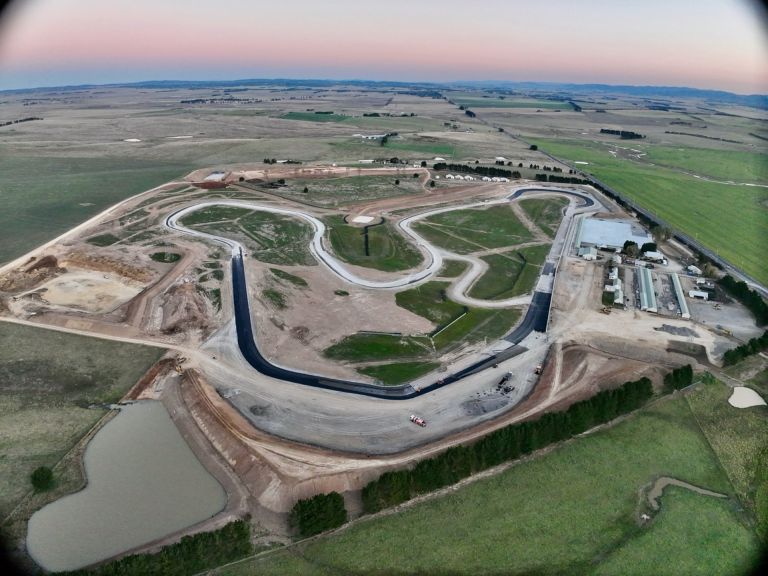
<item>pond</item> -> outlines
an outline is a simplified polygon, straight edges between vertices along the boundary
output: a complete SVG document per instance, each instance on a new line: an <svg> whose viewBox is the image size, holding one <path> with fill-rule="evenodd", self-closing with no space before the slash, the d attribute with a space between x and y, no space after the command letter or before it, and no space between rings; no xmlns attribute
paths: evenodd
<svg viewBox="0 0 768 576"><path fill-rule="evenodd" d="M81 491L64 497L45 506L31 517L28 527L27 548L33 559L50 571L72 570L97 562L190 526L217 514L226 504L226 495L221 485L203 467L184 440L161 403L156 401L144 401L126 406L96 434L87 447L84 458L88 485Z"/></svg>

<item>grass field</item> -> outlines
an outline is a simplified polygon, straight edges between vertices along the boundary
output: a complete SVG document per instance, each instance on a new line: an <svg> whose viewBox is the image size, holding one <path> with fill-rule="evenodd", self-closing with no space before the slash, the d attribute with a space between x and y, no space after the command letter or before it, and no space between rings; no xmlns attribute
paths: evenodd
<svg viewBox="0 0 768 576"><path fill-rule="evenodd" d="M762 282L768 283L768 263L760 247L760 239L765 237L768 226L768 189L753 187L728 185L705 181L659 166L652 167L612 157L604 146L573 141L539 139L537 143L543 149L557 157L573 161L585 161L590 163L582 168L665 220L675 227L690 235Z"/></svg>
<svg viewBox="0 0 768 576"><path fill-rule="evenodd" d="M475 282L469 293L471 297L482 299L498 300L529 293L534 289L541 267L550 249L549 243L538 246L530 246L517 251L481 257L489 266L488 271Z"/></svg>
<svg viewBox="0 0 768 576"><path fill-rule="evenodd" d="M385 334L358 333L346 337L339 342L324 350L324 355L332 359L353 362L360 362L407 358L418 358L430 354L433 350L430 340L427 336L400 336Z"/></svg>
<svg viewBox="0 0 768 576"><path fill-rule="evenodd" d="M416 194L422 191L420 179L412 178L413 170L403 170L400 175L384 176L356 176L340 178L306 179L289 179L284 186L274 189L269 189L271 193L290 199L326 207L334 207L382 198ZM399 179L400 184L395 183ZM308 191L304 192L305 187Z"/></svg>
<svg viewBox="0 0 768 576"><path fill-rule="evenodd" d="M124 158L66 158L14 156L0 152L0 193L3 199L3 208L0 212L0 264L22 255L37 246L61 234L114 204L136 194L188 173L194 167L189 164Z"/></svg>
<svg viewBox="0 0 768 576"><path fill-rule="evenodd" d="M647 154L645 159L658 165L679 168L704 176L719 180L740 182L768 184L768 154L742 151L722 150L683 147L653 146L640 145L636 147Z"/></svg>
<svg viewBox="0 0 768 576"><path fill-rule="evenodd" d="M322 575L345 573L401 574L624 575L734 575L746 573L760 552L760 544L737 510L735 501L710 498L672 487L663 492L660 511L648 526L637 525L638 491L660 475L672 476L709 489L732 494L732 490L684 398L678 395L651 406L614 426L573 440L546 454L518 464L496 476L484 479L394 514L361 522L338 534L216 571L218 575L275 574Z"/></svg>
<svg viewBox="0 0 768 576"><path fill-rule="evenodd" d="M531 234L508 206L494 206L486 209L473 209L457 210L438 214L417 222L414 227L419 233L436 245L459 254L465 254L481 250L514 245L531 239Z"/></svg>
<svg viewBox="0 0 768 576"><path fill-rule="evenodd" d="M284 271L279 269L274 268L270 268L270 272L277 278L295 286L300 288L304 288L308 287L308 283L305 279L301 277Z"/></svg>
<svg viewBox="0 0 768 576"><path fill-rule="evenodd" d="M465 312L465 307L448 299L446 291L449 286L449 282L442 282L432 281L408 290L398 292L395 297L397 305L425 318L437 325L447 324Z"/></svg>
<svg viewBox="0 0 768 576"><path fill-rule="evenodd" d="M456 146L451 144L436 142L438 141L430 142L422 139L400 138L390 138L382 149L403 150L423 153L451 158L456 155Z"/></svg>
<svg viewBox="0 0 768 576"><path fill-rule="evenodd" d="M537 198L523 199L519 201L521 207L530 218L550 237L554 237L557 230L562 219L562 210L568 203L568 201L559 197L557 198Z"/></svg>
<svg viewBox="0 0 768 576"><path fill-rule="evenodd" d="M531 108L547 110L559 109L564 110L570 110L571 106L566 102L560 102L548 100L543 100L519 98L509 98L501 99L497 97L488 97L490 98L464 96L450 98L458 105L462 105L468 108Z"/></svg>
<svg viewBox="0 0 768 576"><path fill-rule="evenodd" d="M433 362L405 362L403 363L394 363L358 368L359 372L375 378L385 385L396 385L413 380L437 368L440 364Z"/></svg>
<svg viewBox="0 0 768 576"><path fill-rule="evenodd" d="M116 402L163 353L162 349L109 341L0 322L0 518L4 517L29 489L29 474L39 466L53 467L108 410L88 407L94 404L102 405ZM74 488L80 478L78 466Z"/></svg>
<svg viewBox="0 0 768 576"><path fill-rule="evenodd" d="M309 243L313 233L310 225L299 219L268 212L229 206L212 206L191 213L182 219L182 224L196 230L220 236L244 240L252 257L266 263L282 265L309 265L317 263L309 250Z"/></svg>
<svg viewBox="0 0 768 576"><path fill-rule="evenodd" d="M348 225L344 223L342 216L332 216L325 219L328 230L328 235L334 254L344 261L355 265L367 267L385 271L396 271L405 270L418 266L423 260L421 253L406 240L402 234L398 232L394 226L386 222L382 225L368 227L368 255L365 254L365 240L362 227Z"/></svg>
<svg viewBox="0 0 768 576"><path fill-rule="evenodd" d="M284 119L305 121L320 122L341 122L349 118L348 116L339 114L320 114L313 112L289 112L279 117Z"/></svg>
<svg viewBox="0 0 768 576"><path fill-rule="evenodd" d="M447 278L455 278L461 275L466 270L468 263L455 260L445 260L442 267L436 276Z"/></svg>

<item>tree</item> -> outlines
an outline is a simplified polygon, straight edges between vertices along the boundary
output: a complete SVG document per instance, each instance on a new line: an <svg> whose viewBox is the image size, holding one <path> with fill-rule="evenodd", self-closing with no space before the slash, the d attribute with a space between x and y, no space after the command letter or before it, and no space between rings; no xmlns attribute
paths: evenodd
<svg viewBox="0 0 768 576"><path fill-rule="evenodd" d="M418 178L419 176L419 174L418 173L414 173L412 177L414 178Z"/></svg>
<svg viewBox="0 0 768 576"><path fill-rule="evenodd" d="M344 506L343 497L337 492L332 492L328 494L320 494L308 499L299 500L294 506L289 517L289 523L298 533L302 537L307 537L343 525L347 520L347 512Z"/></svg>
<svg viewBox="0 0 768 576"><path fill-rule="evenodd" d="M397 164L400 162L398 157L393 157L388 161L392 164Z"/></svg>
<svg viewBox="0 0 768 576"><path fill-rule="evenodd" d="M535 151L538 150L538 146L534 144L533 143L530 147L530 151L531 150Z"/></svg>
<svg viewBox="0 0 768 576"><path fill-rule="evenodd" d="M41 466L33 471L30 477L33 487L36 492L42 492L47 491L53 488L55 484L53 472L49 467Z"/></svg>
<svg viewBox="0 0 768 576"><path fill-rule="evenodd" d="M623 246L622 252L626 255L630 257L637 257L639 250L636 242L630 240L626 240Z"/></svg>
<svg viewBox="0 0 768 576"><path fill-rule="evenodd" d="M433 188L436 186L434 185L436 185L434 180L431 180L429 186Z"/></svg>
<svg viewBox="0 0 768 576"><path fill-rule="evenodd" d="M422 168L426 168L427 166L427 162L422 160L420 164Z"/></svg>
<svg viewBox="0 0 768 576"><path fill-rule="evenodd" d="M303 193L308 193L309 191L308 187L306 185L303 190Z"/></svg>
<svg viewBox="0 0 768 576"><path fill-rule="evenodd" d="M641 253L645 253L650 251L653 252L657 251L657 244L653 242L646 242L641 246L640 251Z"/></svg>
<svg viewBox="0 0 768 576"><path fill-rule="evenodd" d="M400 180L398 179L396 179L394 183L396 184L394 185L398 185L400 184Z"/></svg>

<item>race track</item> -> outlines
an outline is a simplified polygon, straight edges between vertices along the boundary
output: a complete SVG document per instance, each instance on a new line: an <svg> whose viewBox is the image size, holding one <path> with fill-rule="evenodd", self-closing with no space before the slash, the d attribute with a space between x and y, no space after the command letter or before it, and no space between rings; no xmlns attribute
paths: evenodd
<svg viewBox="0 0 768 576"><path fill-rule="evenodd" d="M189 229L178 222L181 218L202 208L219 205L234 206L301 218L313 226L314 234L310 244L310 252L332 272L352 284L371 289L398 289L426 282L441 269L444 255L456 256L434 246L411 228L413 223L433 215L450 211L501 204L520 198L523 194L544 193L564 194L582 201L582 207L593 207L595 203L591 196L577 190L543 187L525 187L516 190L508 196L500 199L466 205L431 210L407 218L397 223L400 229L426 256L426 266L422 269L387 282L376 282L355 275L325 249L322 241L326 231L325 223L302 211L239 201L207 201L177 210L166 218L165 224L168 228L222 244L230 248L232 253L232 279L234 314L239 349L246 360L258 372L277 379L308 386L386 399L403 400L426 394L484 369L525 350L517 344L533 331L546 332L552 290L537 289L532 296L519 297L503 301L486 301L470 298L462 291L458 296L451 294L460 303L473 306L502 307L531 302L522 321L503 339L515 345L488 357L428 385L416 389L410 384L386 387L360 382L328 378L289 369L272 364L261 354L254 336L244 266L245 248L237 241ZM464 278L464 289L468 288L485 270L472 267ZM551 254L542 271L543 275L554 271L554 264L563 248L562 244L557 254ZM561 228L568 225L564 218ZM473 259L460 257L464 261Z"/></svg>

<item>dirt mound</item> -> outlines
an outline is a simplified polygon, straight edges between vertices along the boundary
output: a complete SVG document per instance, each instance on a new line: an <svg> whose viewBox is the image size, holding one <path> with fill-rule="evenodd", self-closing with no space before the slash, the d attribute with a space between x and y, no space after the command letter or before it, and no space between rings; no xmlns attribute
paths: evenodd
<svg viewBox="0 0 768 576"><path fill-rule="evenodd" d="M68 254L62 264L66 266L70 265L105 272L110 272L118 274L126 278L142 282L148 282L152 277L152 273L145 269L130 265L116 259L88 254L77 251Z"/></svg>
<svg viewBox="0 0 768 576"><path fill-rule="evenodd" d="M669 340L666 350L668 352L686 355L696 359L700 364L709 365L711 364L707 354L706 349L703 345L684 341Z"/></svg>
<svg viewBox="0 0 768 576"><path fill-rule="evenodd" d="M28 273L39 269L50 268L58 268L58 261L56 257L52 255L47 255L28 266L25 271Z"/></svg>
<svg viewBox="0 0 768 576"><path fill-rule="evenodd" d="M166 333L186 332L195 329L205 330L208 326L208 315L206 301L198 291L193 283L185 283L171 287L163 297L161 330Z"/></svg>
<svg viewBox="0 0 768 576"><path fill-rule="evenodd" d="M31 289L60 274L66 272L66 269L58 266L55 258L51 257L54 263L50 266L50 260L43 265L40 265L45 258L29 267L25 270L20 269L12 270L0 278L0 291L11 292L17 292Z"/></svg>

